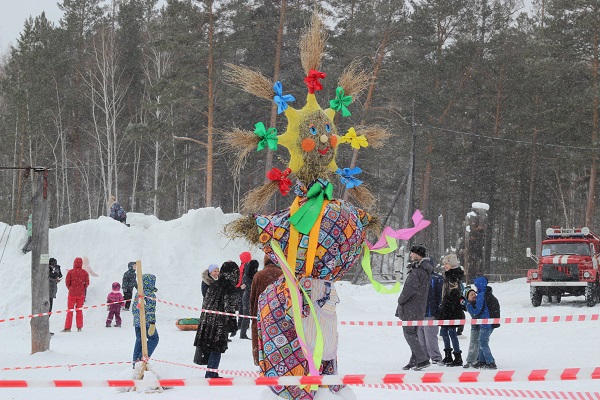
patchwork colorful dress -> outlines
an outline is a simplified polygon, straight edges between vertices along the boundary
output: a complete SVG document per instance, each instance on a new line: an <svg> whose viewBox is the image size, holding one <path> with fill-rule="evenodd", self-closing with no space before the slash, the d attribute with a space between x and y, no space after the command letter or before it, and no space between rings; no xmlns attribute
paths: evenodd
<svg viewBox="0 0 600 400"><path fill-rule="evenodd" d="M324 341L323 358L318 370L321 375L337 375L337 326L336 305L339 301L334 282L340 279L359 260L365 236L365 228L369 223L367 213L342 200L330 200L323 204L322 212L310 234L303 234L290 228L290 215L293 211L293 207L264 216L255 216L264 250L275 262L279 263L270 245L271 238L278 242L285 256L289 257L290 251L296 254L289 259L295 262L295 275L298 282L310 298L318 318ZM297 376L309 375L308 363L300 345L293 318L291 297L287 283L283 277L267 287L258 299L259 362L263 376L273 377L290 375ZM316 392L309 386L276 386L271 388L274 393L285 399L312 399ZM302 322L306 343L314 350L317 328L305 298L302 307ZM297 208L307 201L304 189L299 192ZM332 392L338 392L342 386L329 386Z"/></svg>

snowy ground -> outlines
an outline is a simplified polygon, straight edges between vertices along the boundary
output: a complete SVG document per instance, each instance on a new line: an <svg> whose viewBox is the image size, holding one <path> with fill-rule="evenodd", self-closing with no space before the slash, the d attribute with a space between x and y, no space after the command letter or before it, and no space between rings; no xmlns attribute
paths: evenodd
<svg viewBox="0 0 600 400"><path fill-rule="evenodd" d="M128 261L141 259L144 271L157 275L158 298L175 303L195 307L201 307L200 274L211 263L221 263L229 259L238 260L238 255L249 248L243 243L229 240L218 235L223 225L236 215L224 215L220 209L201 209L191 211L177 220L167 222L139 214L129 214L130 228L104 217L61 227L50 231L50 254L57 259L65 276L75 257L87 256L93 269L100 276L91 279L86 306L104 303L114 281L120 282ZM69 379L98 381L129 378L131 365L78 366L85 363L130 362L135 337L130 313L123 312L123 328L105 328L106 309L86 310L83 332L60 333L64 323L64 314L50 317L51 331L55 332L50 345L50 351L31 355L29 320L0 323L0 379L50 380ZM592 368L600 365L600 331L598 321L568 323L505 324L492 335L490 344L499 368L528 372L534 369L560 370L567 367ZM408 360L409 352L400 327L371 327L339 326L339 374L372 374L399 373ZM0 222L0 266L3 288L0 304L0 319L27 315L31 312L30 285L30 254L23 255L20 249L25 240L25 227L19 226L9 227ZM158 302L156 319L161 340L153 357L167 362L151 362L151 368L161 378L202 378L205 372L192 367L194 332L179 331L174 324L178 318L197 317L196 313ZM598 314L600 307L586 308L583 298L564 298L561 304L544 304L536 309L531 306L525 279L492 285L501 304L503 317L585 314ZM341 301L338 307L338 320L393 320L397 295L379 295L369 286L356 286L342 281L336 285ZM92 399L138 398L139 392L121 393L111 388L53 389L48 388L0 389L0 399L82 399L84 395ZM161 399L260 399L266 388L245 386L227 388L181 387L151 395ZM562 391L599 391L598 381L585 380L566 382L554 381L534 383L445 384L451 386ZM219 367L224 370L257 371L252 362L250 341L234 338ZM383 389L352 387L358 399L383 399L407 397L411 399L457 399L466 396ZM60 282L54 311L65 309L67 291ZM5 370L32 366L59 366L45 369ZM427 371L455 371L455 368L432 366ZM257 259L262 260L262 251L250 249ZM465 351L469 341L461 338L461 345Z"/></svg>

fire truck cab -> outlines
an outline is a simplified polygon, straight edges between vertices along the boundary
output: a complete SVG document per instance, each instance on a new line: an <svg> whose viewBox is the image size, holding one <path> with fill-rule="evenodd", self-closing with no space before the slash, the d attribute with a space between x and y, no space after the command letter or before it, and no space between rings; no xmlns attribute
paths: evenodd
<svg viewBox="0 0 600 400"><path fill-rule="evenodd" d="M527 281L530 285L530 296L533 307L541 306L543 296L547 296L549 301L559 303L562 296L584 296L588 307L594 306L600 299L599 269L600 259L600 237L585 227L576 229L572 228L550 227L546 231L547 238L542 241L540 257L532 256L530 249L527 249L528 256L536 262L538 268L529 270L527 276Z"/></svg>

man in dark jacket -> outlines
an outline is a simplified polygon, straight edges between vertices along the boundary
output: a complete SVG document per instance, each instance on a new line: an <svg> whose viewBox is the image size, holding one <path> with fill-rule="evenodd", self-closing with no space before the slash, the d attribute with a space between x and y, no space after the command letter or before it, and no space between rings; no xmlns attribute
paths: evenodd
<svg viewBox="0 0 600 400"><path fill-rule="evenodd" d="M269 285L277 280L283 273L280 267L273 263L269 256L265 255L264 260L264 268L255 274L252 283L250 295L250 315L257 316L258 312L258 302L259 296ZM252 352L255 365L259 366L258 347L258 330L257 319L252 319L251 327L252 335Z"/></svg>
<svg viewBox="0 0 600 400"><path fill-rule="evenodd" d="M442 290L444 279L442 276L434 271L431 275L425 316L424 320L435 320L436 316L439 311L442 300ZM418 332L419 341L424 350L428 353L432 363L436 364L442 360L442 357L439 349L438 338L439 326L435 325L436 326L423 326L419 327Z"/></svg>
<svg viewBox="0 0 600 400"><path fill-rule="evenodd" d="M124 273L121 285L125 302L123 304L123 308L128 311L129 310L132 297L132 292L135 287L137 287L137 280L135 268L136 262L128 262L128 270Z"/></svg>
<svg viewBox="0 0 600 400"><path fill-rule="evenodd" d="M56 298L58 284L61 280L63 276L61 270L61 266L57 264L57 260L54 258L50 258L49 261L49 312L52 312L54 298ZM54 335L54 333L50 332L50 335Z"/></svg>
<svg viewBox="0 0 600 400"><path fill-rule="evenodd" d="M403 321L419 320L423 320L425 316L429 287L430 276L433 270L433 266L426 257L426 247L421 244L417 245L413 245L410 250L410 256L411 264L408 265L409 270L400 295L398 299L398 306L395 315ZM411 357L408 364L402 370L410 370L408 369L421 370L430 366L429 357L418 341L418 326L403 326L404 336L411 350Z"/></svg>
<svg viewBox="0 0 600 400"><path fill-rule="evenodd" d="M258 260L251 260L246 264L244 272L243 281L243 285L245 285L242 298L242 311L241 315L249 315L250 307L250 295L253 281L254 277L257 273L259 265ZM240 338L243 339L252 339L247 336L247 330L250 325L250 318L241 318L240 327Z"/></svg>

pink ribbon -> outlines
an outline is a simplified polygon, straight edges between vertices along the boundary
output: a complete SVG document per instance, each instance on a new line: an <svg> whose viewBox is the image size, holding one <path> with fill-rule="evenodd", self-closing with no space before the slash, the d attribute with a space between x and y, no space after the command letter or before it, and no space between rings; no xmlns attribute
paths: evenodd
<svg viewBox="0 0 600 400"><path fill-rule="evenodd" d="M387 245L387 241L386 237L391 237L398 240L407 240L414 236L415 234L424 229L432 223L428 220L425 220L420 210L416 210L413 214L412 218L414 227L410 228L403 228L398 230L394 230L389 226L384 229L378 241L373 245L367 241L366 242L370 250L377 250L382 248Z"/></svg>

